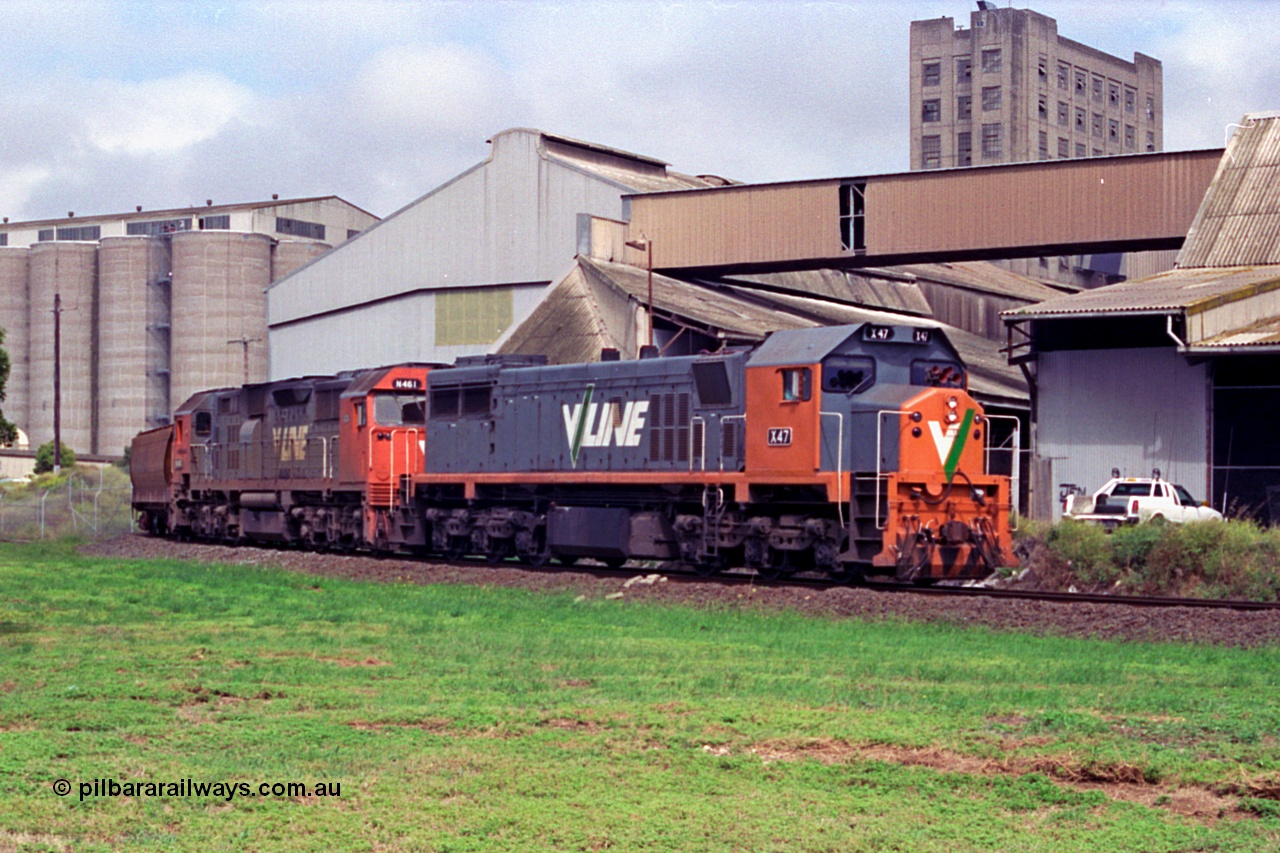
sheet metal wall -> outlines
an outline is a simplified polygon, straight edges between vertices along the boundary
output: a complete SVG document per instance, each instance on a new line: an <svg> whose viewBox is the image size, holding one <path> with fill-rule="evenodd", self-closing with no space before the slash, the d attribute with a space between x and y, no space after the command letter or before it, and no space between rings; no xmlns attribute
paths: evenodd
<svg viewBox="0 0 1280 853"><path fill-rule="evenodd" d="M1088 252L1091 244L1127 241L1178 240L1185 236L1223 152L1212 150L900 174L859 179L866 182L866 256L861 263L874 263L877 257L936 261L971 256L974 251L1056 246L1076 248L1060 254ZM821 265L854 257L841 247L839 213L840 178L827 181L720 188L684 192L631 196L633 240L641 232L654 238L654 266L660 270L757 264Z"/></svg>
<svg viewBox="0 0 1280 853"><path fill-rule="evenodd" d="M10 373L6 388L6 397L0 410L6 418L26 433L29 429L29 317L28 278L29 254L26 248L0 248L0 326L5 332L3 345L10 358Z"/></svg>
<svg viewBox="0 0 1280 853"><path fill-rule="evenodd" d="M97 245L85 243L41 243L31 248L29 278L31 299L29 309L31 374L30 440L33 448L53 439L54 315L53 308L55 292L61 294L61 441L78 453L95 453L94 404L96 379L94 366L97 354Z"/></svg>
<svg viewBox="0 0 1280 853"><path fill-rule="evenodd" d="M1149 476L1152 468L1160 468L1165 479L1186 486L1197 499L1206 499L1209 485L1208 377L1206 364L1190 366L1171 344L1168 348L1042 352L1039 356L1039 406L1037 426L1037 455L1052 462L1051 488L1056 496L1059 483L1074 483L1091 492L1107 481L1114 466L1127 476ZM1060 504L1055 501L1054 518L1060 516Z"/></svg>

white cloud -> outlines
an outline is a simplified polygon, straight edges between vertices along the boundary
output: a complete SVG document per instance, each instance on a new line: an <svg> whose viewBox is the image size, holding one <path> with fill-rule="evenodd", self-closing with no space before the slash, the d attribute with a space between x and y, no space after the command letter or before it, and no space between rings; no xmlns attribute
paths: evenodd
<svg viewBox="0 0 1280 853"><path fill-rule="evenodd" d="M88 143L105 152L138 156L176 154L213 137L235 119L247 120L254 95L218 74L192 70L172 77L136 83L100 80L90 86L91 97L85 105L85 125Z"/></svg>
<svg viewBox="0 0 1280 853"><path fill-rule="evenodd" d="M498 100L509 87L496 63L479 50L452 44L418 46L395 46L382 51L365 64L358 76L352 93L368 117L380 123L416 131L445 132L466 131L493 112Z"/></svg>
<svg viewBox="0 0 1280 853"><path fill-rule="evenodd" d="M51 173L49 168L34 166L21 166L10 169L0 168L0 211L20 211L25 207L37 187L49 179Z"/></svg>

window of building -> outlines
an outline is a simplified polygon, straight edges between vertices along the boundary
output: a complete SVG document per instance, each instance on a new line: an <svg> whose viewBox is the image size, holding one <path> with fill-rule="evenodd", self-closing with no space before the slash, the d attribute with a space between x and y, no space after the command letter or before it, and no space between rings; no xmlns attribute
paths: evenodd
<svg viewBox="0 0 1280 853"><path fill-rule="evenodd" d="M865 240L865 182L842 184L840 195L840 219L842 242L844 248L858 254L865 254L866 249Z"/></svg>
<svg viewBox="0 0 1280 853"><path fill-rule="evenodd" d="M962 121L971 119L972 105L972 95L957 96L957 120Z"/></svg>
<svg viewBox="0 0 1280 853"><path fill-rule="evenodd" d="M1154 131L1146 131L1146 152L1155 152L1155 146Z"/></svg>
<svg viewBox="0 0 1280 853"><path fill-rule="evenodd" d="M1038 259L1040 268L1047 270L1049 265L1048 262L1048 258L1043 256Z"/></svg>
<svg viewBox="0 0 1280 853"><path fill-rule="evenodd" d="M1120 105L1120 85L1114 81L1109 81L1108 86L1108 102L1111 107L1118 109Z"/></svg>
<svg viewBox="0 0 1280 853"><path fill-rule="evenodd" d="M200 230L230 230L230 214L223 215L218 215L202 217L199 220L199 226ZM320 226L322 230L324 226Z"/></svg>
<svg viewBox="0 0 1280 853"><path fill-rule="evenodd" d="M972 74L972 59L968 56L965 56L956 58L956 81L957 85L966 85L971 82Z"/></svg>
<svg viewBox="0 0 1280 853"><path fill-rule="evenodd" d="M1058 157L1066 159L1070 157L1070 150L1068 138L1058 137Z"/></svg>
<svg viewBox="0 0 1280 853"><path fill-rule="evenodd" d="M1092 114L1091 132L1094 137L1102 138L1103 133L1103 118L1101 114L1097 113Z"/></svg>
<svg viewBox="0 0 1280 853"><path fill-rule="evenodd" d="M1126 149L1132 150L1136 148L1136 130L1134 126L1126 124L1124 134L1124 144Z"/></svg>
<svg viewBox="0 0 1280 853"><path fill-rule="evenodd" d="M1103 81L1101 77L1094 76L1092 79L1092 90L1093 100L1100 103L1103 99Z"/></svg>
<svg viewBox="0 0 1280 853"><path fill-rule="evenodd" d="M191 230L192 218L181 218L164 220L137 222L127 222L126 227L126 234L131 235L159 236L178 232Z"/></svg>
<svg viewBox="0 0 1280 853"><path fill-rule="evenodd" d="M938 168L941 164L941 137L937 135L923 136L921 149L922 153L922 168L927 169Z"/></svg>
<svg viewBox="0 0 1280 853"><path fill-rule="evenodd" d="M956 146L957 150L956 158L958 166L968 166L972 165L972 145L970 132L962 132L957 134L956 140L957 142Z"/></svg>
<svg viewBox="0 0 1280 853"><path fill-rule="evenodd" d="M1075 69L1075 81L1074 90L1076 95L1082 97L1086 96L1087 78L1087 72L1081 69Z"/></svg>
<svg viewBox="0 0 1280 853"><path fill-rule="evenodd" d="M1118 143L1120 139L1119 122L1114 119L1108 119L1108 137L1110 141Z"/></svg>
<svg viewBox="0 0 1280 853"><path fill-rule="evenodd" d="M1038 149L1040 159L1049 159L1048 136L1046 131L1038 131Z"/></svg>
<svg viewBox="0 0 1280 853"><path fill-rule="evenodd" d="M1047 57L1041 56L1038 61L1038 78L1042 86L1045 85L1048 79L1048 74L1047 70L1048 62Z"/></svg>
<svg viewBox="0 0 1280 853"><path fill-rule="evenodd" d="M1001 49L995 48L982 50L981 55L982 69L984 73L997 72L1001 70L1002 64L1002 58Z"/></svg>
<svg viewBox="0 0 1280 853"><path fill-rule="evenodd" d="M1070 69L1070 65L1063 63L1058 63L1058 88L1061 90L1069 90Z"/></svg>
<svg viewBox="0 0 1280 853"><path fill-rule="evenodd" d="M1090 156L1097 157L1101 157L1103 154L1103 150L1100 148L1093 148Z"/></svg>
<svg viewBox="0 0 1280 853"><path fill-rule="evenodd" d="M42 242L54 240L54 229L40 229L38 232L38 241Z"/></svg>
<svg viewBox="0 0 1280 853"><path fill-rule="evenodd" d="M1086 110L1080 106L1075 109L1075 115L1074 126L1076 130L1082 132L1086 131Z"/></svg>
<svg viewBox="0 0 1280 853"><path fill-rule="evenodd" d="M994 159L1003 157L1002 140L1002 126L999 122L982 125L982 151L984 159Z"/></svg>
<svg viewBox="0 0 1280 853"><path fill-rule="evenodd" d="M1001 86L992 86L982 88L982 107L984 111L1000 110L1002 99Z"/></svg>
<svg viewBox="0 0 1280 853"><path fill-rule="evenodd" d="M1148 121L1154 121L1154 99L1152 95L1148 94L1146 97L1146 116Z"/></svg>
<svg viewBox="0 0 1280 853"><path fill-rule="evenodd" d="M1070 270L1071 266L1069 256L1059 256L1058 261L1058 267L1060 271L1065 271Z"/></svg>
<svg viewBox="0 0 1280 853"><path fill-rule="evenodd" d="M354 237L360 233L360 229L347 229L347 238L348 240Z"/></svg>
<svg viewBox="0 0 1280 853"><path fill-rule="evenodd" d="M1086 156L1086 145L1083 143L1077 142L1074 147L1075 153L1075 157L1082 158Z"/></svg>
<svg viewBox="0 0 1280 853"><path fill-rule="evenodd" d="M922 121L927 123L932 122L937 122L941 120L940 107L940 99L931 99L922 101Z"/></svg>
<svg viewBox="0 0 1280 853"><path fill-rule="evenodd" d="M924 86L938 86L941 82L941 63L936 60L930 60L923 63L923 79L922 81Z"/></svg>
<svg viewBox="0 0 1280 853"><path fill-rule="evenodd" d="M276 232L278 233L321 240L325 240L325 226L322 224L290 219L283 217L276 217Z"/></svg>
<svg viewBox="0 0 1280 853"><path fill-rule="evenodd" d="M4 246L8 246L8 233L0 233L0 247Z"/></svg>
<svg viewBox="0 0 1280 853"><path fill-rule="evenodd" d="M1047 98L1041 95L1038 99L1038 118L1042 121L1048 121L1047 104Z"/></svg>
<svg viewBox="0 0 1280 853"><path fill-rule="evenodd" d="M80 226L78 227L60 227L56 229L56 239L60 241L98 241L100 238L101 226Z"/></svg>
<svg viewBox="0 0 1280 853"><path fill-rule="evenodd" d="M1131 114L1136 113L1136 91L1126 86L1124 95L1125 99L1125 112Z"/></svg>
<svg viewBox="0 0 1280 853"><path fill-rule="evenodd" d="M1060 126L1069 126L1070 120L1070 110L1069 105L1065 102L1059 101L1057 105L1057 121Z"/></svg>
<svg viewBox="0 0 1280 853"><path fill-rule="evenodd" d="M445 346L485 344L494 342L512 322L514 301L512 288L463 288L441 291L435 294L435 346Z"/></svg>

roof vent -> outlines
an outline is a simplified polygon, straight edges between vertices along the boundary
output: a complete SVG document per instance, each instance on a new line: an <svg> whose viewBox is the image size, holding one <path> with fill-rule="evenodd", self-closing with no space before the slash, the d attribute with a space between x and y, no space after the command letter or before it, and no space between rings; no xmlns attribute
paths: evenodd
<svg viewBox="0 0 1280 853"><path fill-rule="evenodd" d="M211 199L206 199L206 206L212 206L212 202L213 203Z"/></svg>
<svg viewBox="0 0 1280 853"><path fill-rule="evenodd" d="M273 193L272 196L272 200L277 200L280 198L279 197L278 193Z"/></svg>

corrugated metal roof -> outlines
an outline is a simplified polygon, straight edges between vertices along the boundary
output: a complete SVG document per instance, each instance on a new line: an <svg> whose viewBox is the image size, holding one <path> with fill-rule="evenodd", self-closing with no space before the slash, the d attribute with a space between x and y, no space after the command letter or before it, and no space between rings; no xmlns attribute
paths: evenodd
<svg viewBox="0 0 1280 853"><path fill-rule="evenodd" d="M1129 281L1044 302L1024 308L1003 312L1003 317L1016 319L1097 314L1148 314L1198 310L1280 288L1280 265L1185 269L1175 269L1143 280Z"/></svg>
<svg viewBox="0 0 1280 853"><path fill-rule="evenodd" d="M818 298L764 291L747 287L681 281L654 273L654 311L718 334L733 344L761 341L772 331L855 325L873 322L942 328L969 368L971 390L978 395L1017 403L1027 401L1027 388L1020 370L1007 364L995 342L926 318L858 307ZM611 329L607 317L618 313L601 310L610 293L622 295L638 308L648 302L648 272L626 265L581 258L573 270L553 287L544 301L498 350L503 353L545 353L554 364L597 360L603 346L627 350L620 340L635 330Z"/></svg>
<svg viewBox="0 0 1280 853"><path fill-rule="evenodd" d="M1197 342L1191 349L1203 348L1216 350L1242 348L1273 350L1280 347L1280 317L1265 317L1244 328L1234 329L1208 339Z"/></svg>
<svg viewBox="0 0 1280 853"><path fill-rule="evenodd" d="M1060 297L1068 286L1052 287L989 262L981 261L937 263L899 266L891 269L896 271L908 273L919 279L936 282L988 294L998 295L1030 302L1039 302Z"/></svg>
<svg viewBox="0 0 1280 853"><path fill-rule="evenodd" d="M813 295L850 304L872 306L905 313L927 316L932 313L929 303L911 275L900 275L889 272L879 275L874 272L830 269L726 276L718 280L729 284L740 283L804 295Z"/></svg>
<svg viewBox="0 0 1280 853"><path fill-rule="evenodd" d="M1232 265L1280 264L1280 114L1247 114L1232 137L1192 224L1177 261L1179 268L1199 268Z"/></svg>

